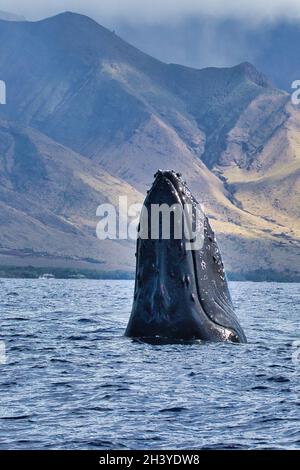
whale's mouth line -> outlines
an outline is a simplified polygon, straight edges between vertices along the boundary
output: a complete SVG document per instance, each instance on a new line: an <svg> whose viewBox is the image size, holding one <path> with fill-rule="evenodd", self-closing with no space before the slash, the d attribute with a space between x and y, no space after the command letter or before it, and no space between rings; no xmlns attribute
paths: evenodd
<svg viewBox="0 0 300 470"><path fill-rule="evenodd" d="M200 285L198 277L196 258L196 250L191 250L196 287L198 301L204 314L208 320L217 326L221 328L231 332L237 334L235 330L231 328L226 327L210 317L206 311L201 300ZM170 175L164 173L160 175L154 183L152 190L155 190L155 187L159 182L162 178L166 181L171 185L172 189L176 194L183 208L186 202L183 198L182 192L179 188L181 186L183 191L185 188L185 184L179 180L176 174L172 174L172 179L168 176ZM194 199L194 203L198 202ZM178 188L176 188L178 182Z"/></svg>

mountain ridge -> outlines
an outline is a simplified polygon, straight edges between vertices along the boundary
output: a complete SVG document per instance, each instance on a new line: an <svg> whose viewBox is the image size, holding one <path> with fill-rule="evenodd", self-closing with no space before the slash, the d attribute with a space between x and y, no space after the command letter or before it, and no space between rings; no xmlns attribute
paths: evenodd
<svg viewBox="0 0 300 470"><path fill-rule="evenodd" d="M276 19L267 19L260 21L250 21L246 18L237 17L222 18L200 15L198 16L184 16L176 22L162 22L158 24L149 22L136 22L128 20L114 19L113 24L114 29L127 41L165 62L176 62L191 67L203 68L210 66L226 67L247 60L271 79L275 86L290 92L292 82L300 78L300 64L298 50L298 46L300 39L300 23L299 18L291 19L281 17Z"/></svg>

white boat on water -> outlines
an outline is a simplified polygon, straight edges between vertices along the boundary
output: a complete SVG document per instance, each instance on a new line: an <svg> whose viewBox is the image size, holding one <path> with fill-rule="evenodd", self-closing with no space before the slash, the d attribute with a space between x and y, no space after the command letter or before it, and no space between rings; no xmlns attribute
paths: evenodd
<svg viewBox="0 0 300 470"><path fill-rule="evenodd" d="M55 279L55 276L54 275L49 273L46 273L41 275L40 274L39 279Z"/></svg>

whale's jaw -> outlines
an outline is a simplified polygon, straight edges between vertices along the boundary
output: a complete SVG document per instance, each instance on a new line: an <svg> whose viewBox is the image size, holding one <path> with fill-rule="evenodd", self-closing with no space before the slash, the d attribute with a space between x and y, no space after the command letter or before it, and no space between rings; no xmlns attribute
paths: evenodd
<svg viewBox="0 0 300 470"><path fill-rule="evenodd" d="M214 234L207 218L179 174L172 171L159 171L155 176L155 180L145 200L140 223L140 235L137 240L135 292L131 316L125 334L130 337L149 339L192 340L246 342L246 337L235 315L220 253ZM193 216L187 229L179 236L175 228L178 224L175 216L170 218L169 237L165 236L162 219L159 220L155 238L153 236L153 210L162 204L169 208L174 207L178 209L185 206L192 210Z"/></svg>

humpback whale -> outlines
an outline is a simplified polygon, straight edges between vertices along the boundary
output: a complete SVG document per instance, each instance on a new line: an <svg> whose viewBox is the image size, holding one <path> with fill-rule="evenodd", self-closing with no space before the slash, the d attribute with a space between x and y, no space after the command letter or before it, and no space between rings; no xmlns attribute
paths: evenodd
<svg viewBox="0 0 300 470"><path fill-rule="evenodd" d="M224 268L216 238L208 220L201 207L188 188L181 175L172 171L157 171L153 184L145 199L138 228L136 259L136 271L133 306L130 318L125 332L126 336L143 340L195 340L245 343L247 340L234 311ZM162 207L170 209L169 233L164 227ZM154 211L158 218L156 231L153 235ZM179 222L183 222L184 230L176 232ZM182 210L178 217L180 207ZM185 207L190 209L185 211Z"/></svg>

